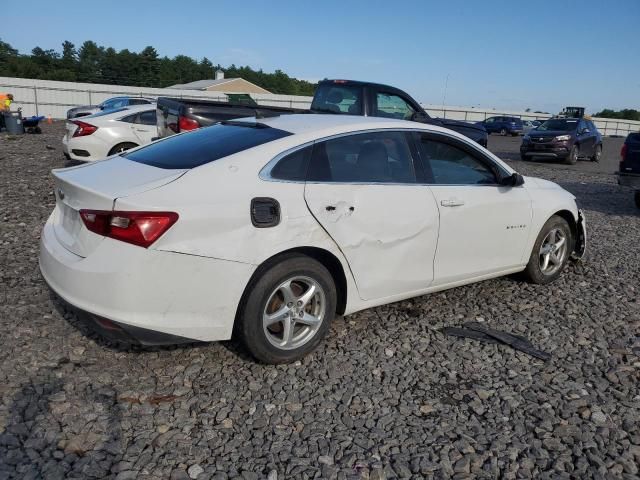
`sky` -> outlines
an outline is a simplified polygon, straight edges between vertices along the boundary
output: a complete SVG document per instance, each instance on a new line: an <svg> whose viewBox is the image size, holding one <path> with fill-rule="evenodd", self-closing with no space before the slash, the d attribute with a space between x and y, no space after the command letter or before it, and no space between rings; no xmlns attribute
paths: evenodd
<svg viewBox="0 0 640 480"><path fill-rule="evenodd" d="M640 0L544 0L519 2L496 0L407 0L237 1L113 0L94 2L35 0L1 0L0 38L24 54L37 47L60 50L64 39L79 45L87 39L104 46L139 51L151 44L161 56L187 55L199 59L205 56L215 63L245 65L271 72L278 68L293 77L316 81L323 78L345 78L397 85L422 103L498 108L543 110L555 113L567 105L585 106L592 113L604 108L640 108Z"/></svg>

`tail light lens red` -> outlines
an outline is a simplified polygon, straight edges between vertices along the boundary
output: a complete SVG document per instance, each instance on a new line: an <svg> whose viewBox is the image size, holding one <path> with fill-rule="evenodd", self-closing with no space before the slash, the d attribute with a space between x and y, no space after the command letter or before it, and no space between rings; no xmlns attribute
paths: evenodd
<svg viewBox="0 0 640 480"><path fill-rule="evenodd" d="M178 214L174 212L139 212L83 210L79 211L83 222L87 229L97 234L146 248L150 246L168 230L178 219Z"/></svg>
<svg viewBox="0 0 640 480"><path fill-rule="evenodd" d="M77 127L73 134L73 137L78 137L90 135L96 131L99 128L95 126L88 123L77 120L74 120L72 123L76 125Z"/></svg>
<svg viewBox="0 0 640 480"><path fill-rule="evenodd" d="M179 130L181 131L185 131L192 130L200 128L199 124L196 120L192 119L182 116L181 117L180 115L178 124L179 126Z"/></svg>
<svg viewBox="0 0 640 480"><path fill-rule="evenodd" d="M628 148L626 143L624 144L623 144L621 148L620 155L621 159L619 165L619 171L623 171L626 158L626 156Z"/></svg>

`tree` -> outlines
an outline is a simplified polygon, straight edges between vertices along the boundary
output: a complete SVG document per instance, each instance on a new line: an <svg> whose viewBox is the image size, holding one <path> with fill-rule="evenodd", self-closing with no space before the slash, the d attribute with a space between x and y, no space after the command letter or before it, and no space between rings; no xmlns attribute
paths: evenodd
<svg viewBox="0 0 640 480"><path fill-rule="evenodd" d="M611 109L603 109L602 111L598 112L594 115L595 117L608 118L618 119L633 120L640 120L640 111L633 109L623 109L619 111L615 111Z"/></svg>
<svg viewBox="0 0 640 480"><path fill-rule="evenodd" d="M225 68L205 57L198 61L185 55L179 55L173 58L160 57L154 47L148 46L138 53L125 49L117 51L113 48L100 46L91 40L86 41L77 49L71 41L62 42L62 52L35 47L29 55L22 55L9 44L0 40L0 75L55 80L140 86L145 87L165 87L180 83L186 83L198 80L214 78L216 69L223 69L227 78L240 77L275 93L303 95L312 95L315 87L312 83L290 77L281 70L269 73L246 66L237 66L233 64Z"/></svg>

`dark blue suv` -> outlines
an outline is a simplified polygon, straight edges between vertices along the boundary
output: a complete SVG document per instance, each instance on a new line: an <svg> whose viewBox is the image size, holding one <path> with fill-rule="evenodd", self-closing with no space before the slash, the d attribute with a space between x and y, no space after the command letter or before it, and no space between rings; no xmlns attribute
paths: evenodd
<svg viewBox="0 0 640 480"><path fill-rule="evenodd" d="M488 134L495 133L493 132L499 133L504 136L508 134L515 136L519 135L523 133L523 124L521 119L517 117L503 116L493 116L495 117L490 117L481 122L477 122L485 128Z"/></svg>

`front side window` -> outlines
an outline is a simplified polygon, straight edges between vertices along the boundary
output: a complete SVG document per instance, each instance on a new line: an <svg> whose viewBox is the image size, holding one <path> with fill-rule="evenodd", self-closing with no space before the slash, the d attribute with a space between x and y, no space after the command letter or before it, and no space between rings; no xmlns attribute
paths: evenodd
<svg viewBox="0 0 640 480"><path fill-rule="evenodd" d="M496 117L490 117L485 120L485 123L490 124L494 123L496 119L494 118Z"/></svg>
<svg viewBox="0 0 640 480"><path fill-rule="evenodd" d="M418 136L420 153L427 176L432 178L432 184L449 185L494 185L498 183L496 176L492 170L485 163L466 151L453 145L439 141L427 136Z"/></svg>
<svg viewBox="0 0 640 480"><path fill-rule="evenodd" d="M409 146L406 133L397 131L367 133L355 134L319 142L314 145L312 159L307 180L317 182L378 183L416 183L416 175L413 160Z"/></svg>
<svg viewBox="0 0 640 480"><path fill-rule="evenodd" d="M352 86L341 84L325 83L317 87L311 107L311 110L316 112L357 115L362 115L361 87L356 86Z"/></svg>
<svg viewBox="0 0 640 480"><path fill-rule="evenodd" d="M415 112L414 108L398 95L390 94L379 92L376 97L376 116L408 120L411 119Z"/></svg>
<svg viewBox="0 0 640 480"><path fill-rule="evenodd" d="M131 152L125 152L122 156L132 161L164 169L190 169L290 135L290 132L270 127L260 123L230 122L199 129L186 133L169 137L158 142L153 143Z"/></svg>

